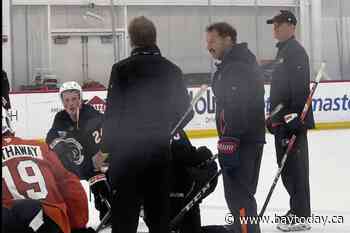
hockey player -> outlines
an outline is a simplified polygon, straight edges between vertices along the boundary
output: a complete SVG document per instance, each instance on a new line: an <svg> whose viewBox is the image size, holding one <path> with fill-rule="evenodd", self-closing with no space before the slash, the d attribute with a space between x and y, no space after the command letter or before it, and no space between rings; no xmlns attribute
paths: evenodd
<svg viewBox="0 0 350 233"><path fill-rule="evenodd" d="M171 200L171 220L175 217L186 204L190 202L199 191L217 172L217 165L213 158L213 155L207 147L200 147L197 149L192 145L184 131L180 130L178 134L173 137L171 148L173 158L172 169L172 184L170 196ZM179 233L201 233L201 222L199 205L200 201L213 192L217 184L217 178L211 182L210 187L201 200L197 202L186 214L176 229L177 229Z"/></svg>
<svg viewBox="0 0 350 233"><path fill-rule="evenodd" d="M64 109L56 114L53 124L46 137L46 141L50 148L57 153L60 159L66 168L78 175L82 179L89 180L91 191L94 193L96 209L100 210L101 217L106 213L106 207L102 200L108 200L110 192L105 175L99 169L104 166L104 156L100 150L101 134L102 114L91 106L82 102L82 90L80 85L74 81L70 81L62 84L59 91L60 96Z"/></svg>
<svg viewBox="0 0 350 233"><path fill-rule="evenodd" d="M77 176L65 169L53 151L50 151L47 145L38 141L32 140L25 140L14 136L6 110L2 107L2 232L11 233L31 233L35 232L42 233L91 233L95 232L92 228L85 229L88 219L88 206L86 194Z"/></svg>
<svg viewBox="0 0 350 233"><path fill-rule="evenodd" d="M214 157L210 150L207 147L203 146L196 149L191 143L183 130L179 130L179 132L172 138L171 149L173 160L172 164L170 197L171 209L171 219L174 219L179 213L193 198L204 186L218 171L216 162L214 161ZM210 188L205 193L201 199L187 212L181 220L172 230L172 232L183 233L202 233L201 223L199 203L207 196L215 190L217 183L217 179L214 179L210 184ZM146 214L144 218L146 224L149 225Z"/></svg>

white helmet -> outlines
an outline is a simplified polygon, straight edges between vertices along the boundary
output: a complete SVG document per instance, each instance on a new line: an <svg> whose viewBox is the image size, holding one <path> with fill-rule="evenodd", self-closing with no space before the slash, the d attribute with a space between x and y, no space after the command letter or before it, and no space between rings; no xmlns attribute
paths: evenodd
<svg viewBox="0 0 350 233"><path fill-rule="evenodd" d="M2 135L6 134L4 133L9 133L13 134L14 133L14 129L13 131L11 124L11 120L8 114L8 112L3 106L2 108Z"/></svg>
<svg viewBox="0 0 350 233"><path fill-rule="evenodd" d="M77 82L73 81L67 81L69 82L64 82L61 86L59 90L59 93L62 101L62 96L63 92L67 91L71 91L75 90L79 92L80 94L80 98L82 101L82 89L81 87Z"/></svg>

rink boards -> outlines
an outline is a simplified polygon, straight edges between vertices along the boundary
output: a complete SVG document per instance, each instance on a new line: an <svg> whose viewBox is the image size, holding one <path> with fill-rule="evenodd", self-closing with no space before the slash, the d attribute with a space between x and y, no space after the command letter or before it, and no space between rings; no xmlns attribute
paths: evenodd
<svg viewBox="0 0 350 233"><path fill-rule="evenodd" d="M10 96L12 106L11 115L12 119L17 135L27 138L43 138L49 129L57 112L63 108L56 90L50 92L41 92L11 93ZM350 128L350 81L345 82L330 82L320 83L313 98L313 108L317 129L344 128ZM191 137L204 137L216 135L215 124L215 100L212 90L209 88L199 100L194 107L195 115L193 119L185 128ZM105 108L106 91L84 91L83 99L102 112L104 112ZM269 94L270 86L265 84L265 112L269 111ZM188 88L190 95L193 96L200 88Z"/></svg>

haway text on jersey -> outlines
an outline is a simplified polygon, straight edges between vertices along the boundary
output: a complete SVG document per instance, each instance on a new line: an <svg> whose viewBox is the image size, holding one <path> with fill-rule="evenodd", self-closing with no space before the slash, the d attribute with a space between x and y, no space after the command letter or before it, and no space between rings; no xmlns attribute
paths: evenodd
<svg viewBox="0 0 350 233"><path fill-rule="evenodd" d="M2 147L2 162L4 162L8 160L13 158L24 157L29 157L39 159L43 159L41 151L40 146L26 145L7 145Z"/></svg>

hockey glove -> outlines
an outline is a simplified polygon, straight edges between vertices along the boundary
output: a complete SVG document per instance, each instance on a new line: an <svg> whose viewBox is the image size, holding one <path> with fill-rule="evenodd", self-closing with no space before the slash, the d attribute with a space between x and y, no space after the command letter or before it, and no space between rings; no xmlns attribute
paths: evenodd
<svg viewBox="0 0 350 233"><path fill-rule="evenodd" d="M240 163L239 152L239 147L240 141L238 138L230 137L222 137L218 142L218 147L217 145L218 151L218 155L219 161L221 168L229 174L231 174L235 173L236 168L239 167Z"/></svg>
<svg viewBox="0 0 350 233"><path fill-rule="evenodd" d="M205 146L202 146L196 149L196 154L199 159L200 157L200 162L202 163L198 164L198 166L199 168L204 167L209 163L213 162L213 161L215 157L209 149Z"/></svg>
<svg viewBox="0 0 350 233"><path fill-rule="evenodd" d="M289 139L292 135L291 134L287 128L285 124L283 124L275 129L275 135L274 133L275 138L275 142L281 146L282 148L286 149L288 145L289 141Z"/></svg>
<svg viewBox="0 0 350 233"><path fill-rule="evenodd" d="M194 195L198 193L207 183L211 178L215 176L215 175L218 171L218 167L216 162L213 160L209 161L205 164L200 167L192 167L187 169L190 175L193 179L195 181L195 185L193 187L193 192L192 192ZM203 194L200 201L206 197L216 189L218 179L216 178L211 181L209 185L209 189L204 193ZM195 196L191 195L190 195L191 200Z"/></svg>
<svg viewBox="0 0 350 233"><path fill-rule="evenodd" d="M108 211L109 207L111 193L111 189L109 185L106 177L105 174L99 174L94 176L89 179L90 188L93 194L94 194L95 204L95 208L101 212L100 217L100 218L104 216L104 214Z"/></svg>
<svg viewBox="0 0 350 233"><path fill-rule="evenodd" d="M278 128L282 126L285 123L281 122L274 122L274 120L270 117L268 117L265 122L266 126L266 127L271 134L275 135L277 130L278 130Z"/></svg>
<svg viewBox="0 0 350 233"><path fill-rule="evenodd" d="M284 116L284 119L286 126L287 129L290 133L295 134L305 130L306 129L305 125L300 119L299 115L296 113L291 113Z"/></svg>

